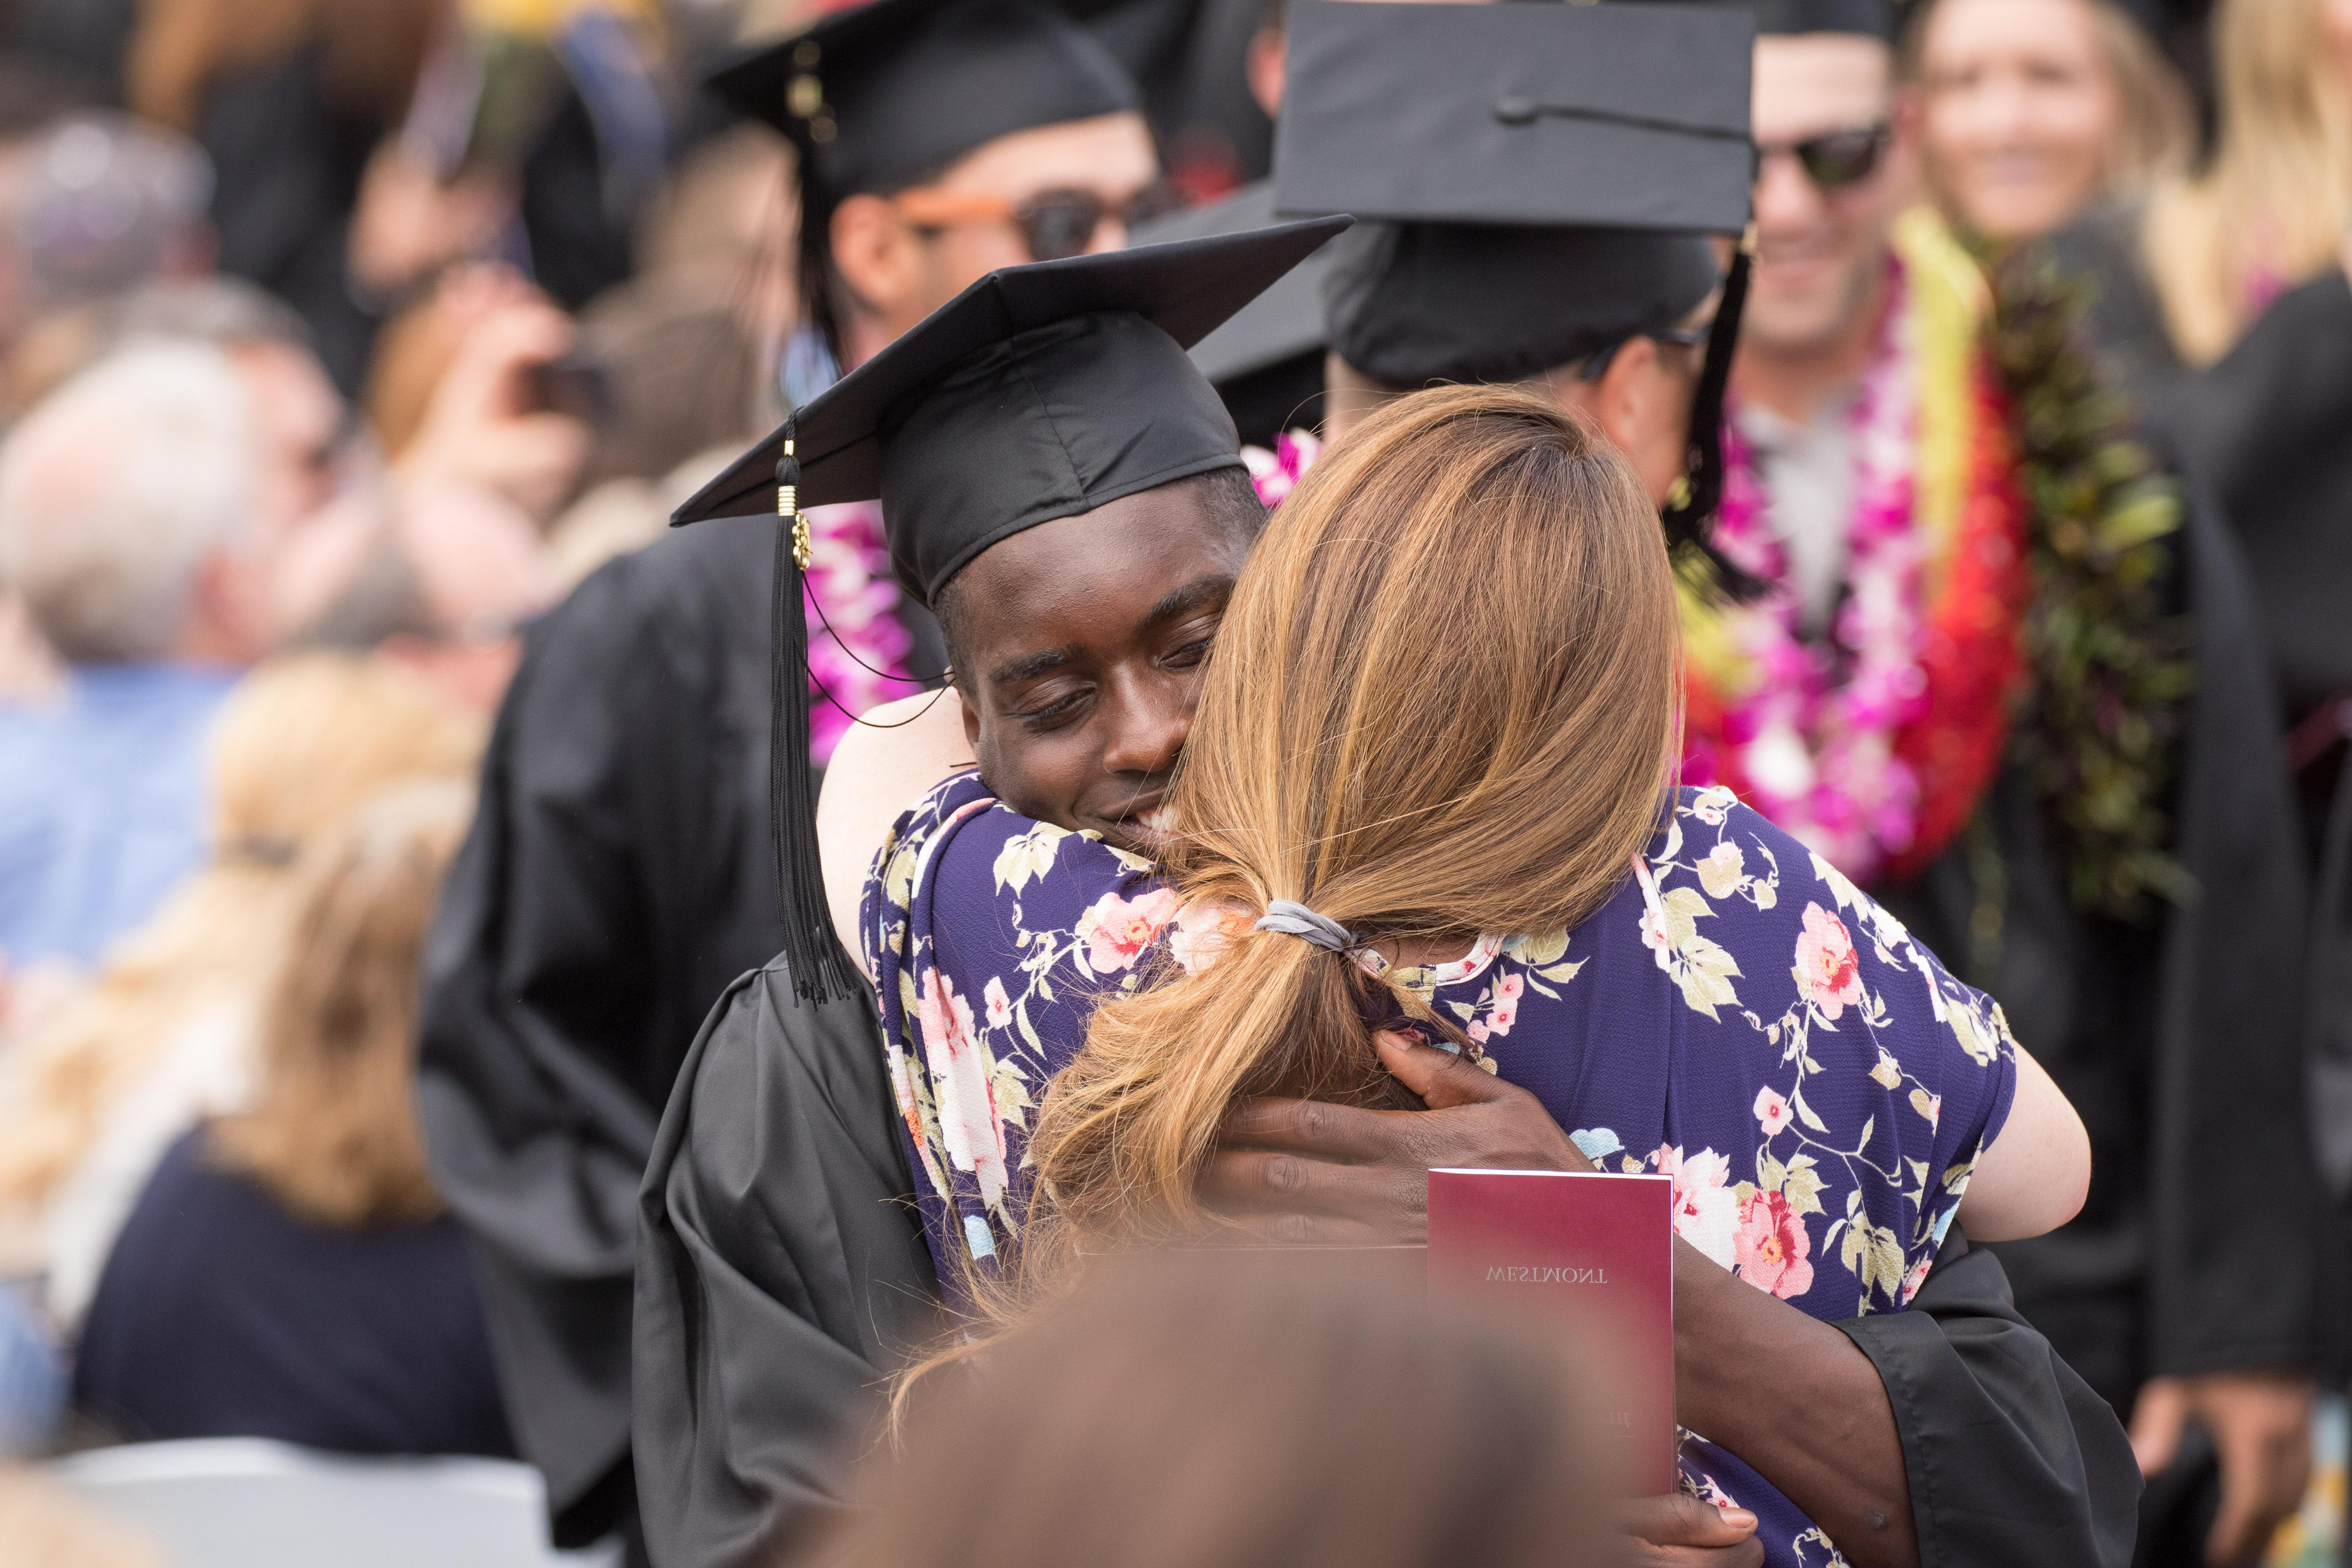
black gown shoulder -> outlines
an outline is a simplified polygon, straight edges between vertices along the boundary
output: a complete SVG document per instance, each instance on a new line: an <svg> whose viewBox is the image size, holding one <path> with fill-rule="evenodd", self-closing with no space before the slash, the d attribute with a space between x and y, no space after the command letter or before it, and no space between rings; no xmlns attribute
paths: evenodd
<svg viewBox="0 0 2352 1568"><path fill-rule="evenodd" d="M839 1513L847 1465L865 1446L888 1371L946 1328L886 1072L878 1018L867 996L818 1006L796 1002L781 962L742 978L718 1005L689 1054L659 1132L640 1197L642 1264L637 1276L635 1352L636 1469L648 1548L656 1563L716 1568L762 1562L770 1551L821 1530Z"/></svg>

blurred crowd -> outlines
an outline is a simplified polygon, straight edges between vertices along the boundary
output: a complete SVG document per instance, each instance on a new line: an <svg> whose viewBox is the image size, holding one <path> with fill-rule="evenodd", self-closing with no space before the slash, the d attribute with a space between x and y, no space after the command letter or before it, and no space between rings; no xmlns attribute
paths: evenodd
<svg viewBox="0 0 2352 1568"><path fill-rule="evenodd" d="M414 1100L420 966L440 881L468 829L484 750L530 625L602 568L660 536L670 512L801 398L824 353L792 257L797 205L791 146L697 86L727 50L804 26L817 0L0 0L0 1450L26 1456L123 1439L257 1433L358 1453L515 1453L464 1239L429 1176ZM2352 615L2335 595L2352 542L2352 342L2310 342L2352 268L2352 3L2296 0L1916 0L1902 30L1893 174L1987 254L2036 243L2098 289L2092 321L2118 390L2176 430L2250 431L2208 469L2251 563L2321 896L2341 900L2344 738L2352 729ZM1448 1507L1447 1473L1416 1461L1420 1493L1369 1488L1387 1438L1469 1466L1497 1419L1543 1425L1477 1373L1509 1335L1423 1334L1412 1310L1326 1301L1315 1309L1386 1365L1411 1350L1428 1384L1392 1384L1315 1467L1278 1470L1318 1441L1280 1423L1364 1392L1339 1363L1273 1378L1247 1296L1165 1279L1082 1300L1052 1325L1051 1375L1077 1401L1112 1377L1173 1423L1172 1435L1106 1424L1136 1461L1085 1486L1059 1557L1017 1534L1017 1485L1092 1457L1039 1451L983 1475L944 1464L981 1417L948 1408L872 1487L986 1492L1010 1525L981 1562L1419 1562L1397 1544ZM1146 99L1166 205L1200 205L1267 173L1283 81L1281 0L1129 0L1112 18ZM1361 1523L1375 1495L1397 1518L1360 1552L1245 1558L1208 1539L1154 1555L1113 1550L1160 1500L1126 1495L1225 1398L1265 1408L1237 1459L1164 1481L1226 1497L1260 1542L1310 1524L1280 1512L1306 1495ZM1878 214L1822 199L1860 150L1818 137L1764 163L1756 211L1834 266ZM2338 1197L2352 1176L2352 1090L2329 1098L2346 985L2315 979L2318 1147ZM873 1563L938 1563L963 1544L905 1536L867 1544ZM1513 1539L1491 1562L1575 1562ZM1751 301L1750 334L1806 326ZM1529 1504L1526 1540L1576 1527ZM1182 1343L1189 1361L1135 1360L1134 1346Z"/></svg>

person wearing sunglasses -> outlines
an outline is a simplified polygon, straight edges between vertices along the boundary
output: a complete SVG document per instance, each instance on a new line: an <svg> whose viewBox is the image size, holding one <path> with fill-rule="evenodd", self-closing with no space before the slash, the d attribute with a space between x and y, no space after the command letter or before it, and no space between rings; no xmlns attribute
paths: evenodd
<svg viewBox="0 0 2352 1568"><path fill-rule="evenodd" d="M2012 269L1985 275L1916 199L1916 109L1896 98L1889 18L1879 0L1756 0L1757 258L1732 384L1717 547L1769 588L1748 605L1685 603L1691 698L1683 777L1727 784L1968 969L2092 1124L2095 1176L2083 1215L2050 1237L2000 1250L2021 1311L2130 1426L2144 1470L2139 1561L2250 1561L2300 1498L2308 1468L2322 1195L2305 1137L2300 868L2273 698L2235 542L2160 447L2100 410L2096 369L2081 353L2024 353L2011 318L1988 319L1994 291L2032 283ZM2136 548L2065 559L2068 530L2102 524L2130 497L2145 498ZM2068 700L2083 670L2162 667L2172 686L2104 685L2105 717ZM2241 1138L2263 1140L2268 1155L2188 1183L2179 1177ZM2049 442L2058 427L2117 469L2103 475Z"/></svg>

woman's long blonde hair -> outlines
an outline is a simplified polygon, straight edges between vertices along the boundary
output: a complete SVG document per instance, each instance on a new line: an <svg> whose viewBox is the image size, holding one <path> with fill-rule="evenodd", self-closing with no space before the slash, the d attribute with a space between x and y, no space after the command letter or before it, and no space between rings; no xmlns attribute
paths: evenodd
<svg viewBox="0 0 2352 1568"><path fill-rule="evenodd" d="M2266 275L2286 288L2301 283L2340 261L2352 216L2352 98L2325 37L2324 0L2222 0L2213 16L2220 114L2220 136L2210 165L2196 176L2162 182L2150 198L2142 246L2175 348L2192 363L2207 364L2224 354L2264 304L2256 291Z"/></svg>
<svg viewBox="0 0 2352 1568"><path fill-rule="evenodd" d="M1350 957L1250 925L1272 900L1298 900L1368 942L1560 931L1596 910L1629 873L1629 860L1658 826L1675 753L1679 634L1673 579L1657 518L1627 459L1549 398L1517 388L1477 386L1420 391L1383 407L1334 445L1267 525L1227 608L1171 798L1181 842L1169 867L1188 901L1238 911L1215 963L1100 1005L1080 1054L1054 1081L1029 1149L1037 1177L1024 1226L996 1287L976 1291L983 1315L1011 1322L1076 1279L1079 1255L1129 1250L1214 1229L1192 1190L1226 1110L1240 1098L1277 1092L1355 1103L1407 1103L1371 1050L1369 1012L1388 988ZM1398 991L1398 1003L1426 1016L1419 997Z"/></svg>
<svg viewBox="0 0 2352 1568"><path fill-rule="evenodd" d="M287 939L264 990L258 1030L259 1085L253 1108L214 1123L209 1149L221 1164L250 1173L292 1211L319 1223L346 1226L426 1219L443 1206L428 1175L413 1098L420 953L441 880L471 817L473 791L462 782L447 779L393 786L307 853L293 892Z"/></svg>

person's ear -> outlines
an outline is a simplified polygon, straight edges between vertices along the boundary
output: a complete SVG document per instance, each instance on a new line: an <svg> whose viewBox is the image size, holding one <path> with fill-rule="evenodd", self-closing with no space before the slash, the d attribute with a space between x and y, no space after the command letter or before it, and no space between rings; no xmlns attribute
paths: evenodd
<svg viewBox="0 0 2352 1568"><path fill-rule="evenodd" d="M1665 409L1671 379L1664 374L1657 342L1645 336L1634 336L1621 344L1604 372L1591 388L1589 408L1607 437L1623 451L1638 455L1655 441L1658 423Z"/></svg>
<svg viewBox="0 0 2352 1568"><path fill-rule="evenodd" d="M860 306L886 321L898 320L919 302L923 285L923 257L919 237L883 197L862 192L841 200L831 216L832 261L848 292Z"/></svg>
<svg viewBox="0 0 2352 1568"><path fill-rule="evenodd" d="M1278 117L1284 93L1286 68L1286 33L1280 28L1267 27L1254 34L1247 46L1244 63L1246 84L1253 99L1270 119Z"/></svg>

